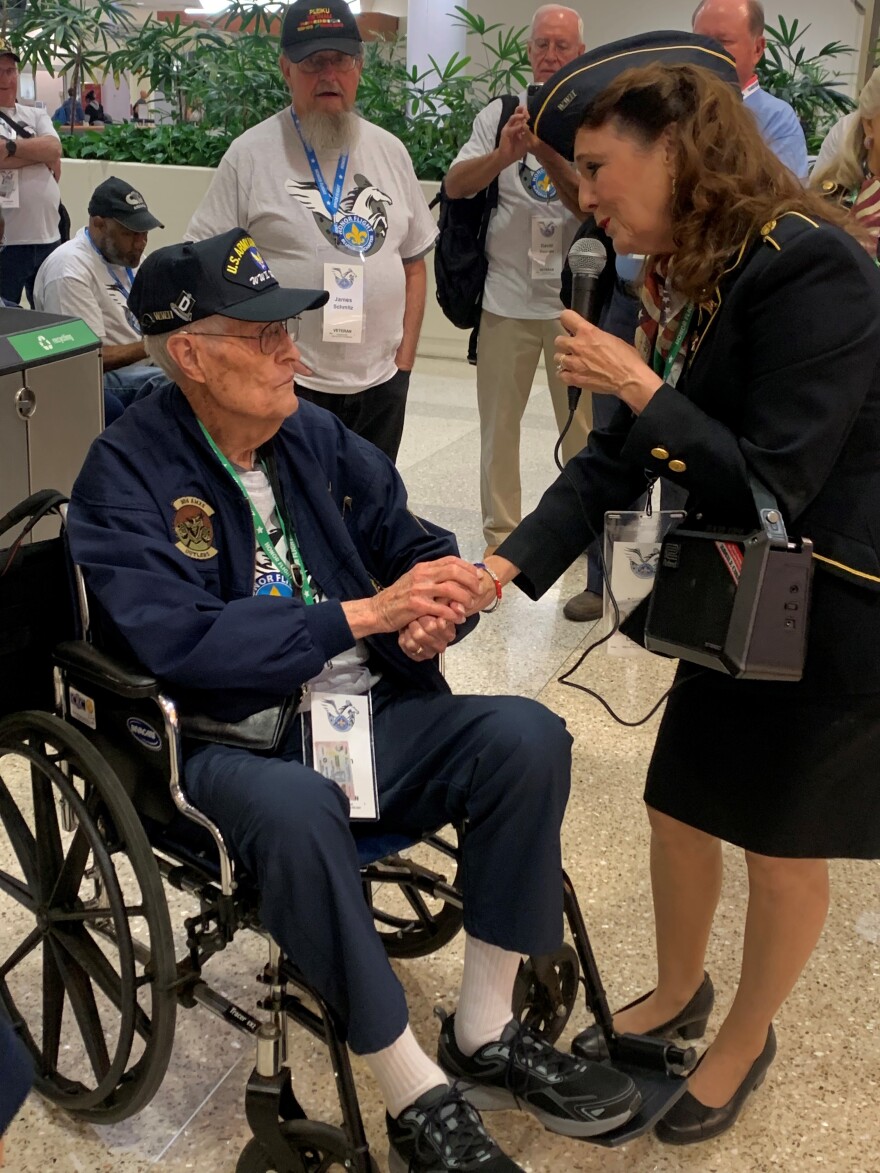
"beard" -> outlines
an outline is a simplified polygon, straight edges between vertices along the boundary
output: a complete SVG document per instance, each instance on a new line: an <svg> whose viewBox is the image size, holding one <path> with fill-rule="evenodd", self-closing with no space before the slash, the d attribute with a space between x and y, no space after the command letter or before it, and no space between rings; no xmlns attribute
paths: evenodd
<svg viewBox="0 0 880 1173"><path fill-rule="evenodd" d="M359 135L359 117L351 111L337 111L323 112L319 111L299 116L300 123L303 137L316 153L347 150L354 146Z"/></svg>

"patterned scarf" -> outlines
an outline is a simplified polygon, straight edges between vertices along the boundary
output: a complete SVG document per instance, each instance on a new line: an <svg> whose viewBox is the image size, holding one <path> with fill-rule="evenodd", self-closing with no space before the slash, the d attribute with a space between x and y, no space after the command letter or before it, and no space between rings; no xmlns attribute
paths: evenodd
<svg viewBox="0 0 880 1173"><path fill-rule="evenodd" d="M649 261L641 292L641 306L635 340L635 347L645 362L662 375L688 308L688 300L684 295L674 291L671 285L669 265L657 266ZM684 339L667 380L668 384L675 387L685 366L690 342L690 331Z"/></svg>
<svg viewBox="0 0 880 1173"><path fill-rule="evenodd" d="M865 179L859 189L853 193L851 208L852 214L869 235L873 244L866 243L866 248L872 256L877 256L880 245L880 179L870 174Z"/></svg>

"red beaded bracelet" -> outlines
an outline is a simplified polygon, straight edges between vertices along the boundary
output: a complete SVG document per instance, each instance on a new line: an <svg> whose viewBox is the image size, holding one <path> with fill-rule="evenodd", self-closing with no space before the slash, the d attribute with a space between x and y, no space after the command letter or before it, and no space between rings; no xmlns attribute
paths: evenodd
<svg viewBox="0 0 880 1173"><path fill-rule="evenodd" d="M500 579L485 563L479 562L472 564L478 569L484 570L493 581L495 590L495 600L490 607L483 609L482 613L491 613L495 611L499 605L502 599L502 585Z"/></svg>

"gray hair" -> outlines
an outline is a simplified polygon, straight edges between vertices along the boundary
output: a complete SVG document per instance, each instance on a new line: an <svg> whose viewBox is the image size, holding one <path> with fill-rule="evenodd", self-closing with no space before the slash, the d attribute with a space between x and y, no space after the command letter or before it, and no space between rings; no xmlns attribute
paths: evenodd
<svg viewBox="0 0 880 1173"><path fill-rule="evenodd" d="M750 34L756 37L762 36L765 28L765 14L763 4L758 0L747 0L747 21ZM701 11L709 4L712 0L701 0L692 16L692 27Z"/></svg>
<svg viewBox="0 0 880 1173"><path fill-rule="evenodd" d="M170 380L179 385L185 376L168 352L168 340L187 327L182 326L175 330L153 335L144 335L143 340L144 348L147 356Z"/></svg>
<svg viewBox="0 0 880 1173"><path fill-rule="evenodd" d="M857 110L836 154L822 169L814 171L810 178L810 187L821 187L822 183L829 181L851 188L860 186L864 180L867 155L862 118L873 118L880 114L880 68L876 68L860 92Z"/></svg>
<svg viewBox="0 0 880 1173"><path fill-rule="evenodd" d="M577 18L578 26L578 38L582 44L584 40L584 22L580 14L573 9L565 6L553 4L546 4L538 8L535 12L533 16L529 32L529 41L534 38L536 24L541 17L549 12L558 11L569 13Z"/></svg>

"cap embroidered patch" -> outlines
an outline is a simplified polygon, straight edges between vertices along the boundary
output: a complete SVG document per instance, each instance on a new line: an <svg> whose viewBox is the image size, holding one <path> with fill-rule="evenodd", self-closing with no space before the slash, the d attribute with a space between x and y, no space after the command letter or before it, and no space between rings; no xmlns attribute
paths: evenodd
<svg viewBox="0 0 880 1173"><path fill-rule="evenodd" d="M338 17L334 16L328 7L319 6L310 9L299 23L296 32L303 33L333 29L345 29L344 24Z"/></svg>
<svg viewBox="0 0 880 1173"><path fill-rule="evenodd" d="M218 551L213 544L214 536L213 524L210 520L214 513L213 508L200 499L188 496L179 498L171 503L175 511L172 525L174 533L179 540L175 543L176 548L188 557L198 560L207 560L217 555Z"/></svg>
<svg viewBox="0 0 880 1173"><path fill-rule="evenodd" d="M252 237L243 235L234 245L228 257L224 270L224 274L228 280L247 287L257 289L270 284L278 284Z"/></svg>

